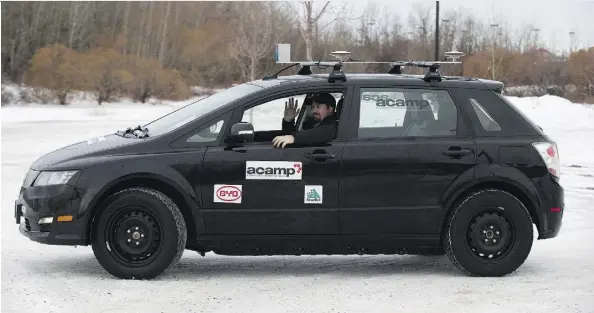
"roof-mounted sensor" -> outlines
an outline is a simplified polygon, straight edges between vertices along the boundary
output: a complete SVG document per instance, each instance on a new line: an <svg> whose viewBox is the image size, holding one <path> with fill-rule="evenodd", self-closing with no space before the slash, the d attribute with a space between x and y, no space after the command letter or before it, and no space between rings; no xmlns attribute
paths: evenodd
<svg viewBox="0 0 594 313"><path fill-rule="evenodd" d="M292 63L290 65L273 74L266 75L263 79L276 79L280 73L290 68L300 65L301 67L297 74L300 75L312 75L311 67L315 66L322 69L333 67L328 79L329 83L338 81L345 82L348 78L342 70L343 64L388 64L391 66L387 73L397 75L402 74L402 67L419 67L428 69L423 79L428 82L440 82L442 78L438 70L441 64L462 64L458 60L465 55L463 52L455 51L451 51L444 53L446 59L442 61L366 61L352 60L350 51L335 51L328 54L339 60L337 61L291 61L290 54L290 44L277 44L276 51L276 64L283 64Z"/></svg>

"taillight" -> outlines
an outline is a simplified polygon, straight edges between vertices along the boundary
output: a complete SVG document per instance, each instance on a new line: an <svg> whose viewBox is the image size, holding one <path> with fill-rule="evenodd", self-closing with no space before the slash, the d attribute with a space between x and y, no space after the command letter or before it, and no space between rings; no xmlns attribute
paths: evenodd
<svg viewBox="0 0 594 313"><path fill-rule="evenodd" d="M539 152L539 154L547 166L550 173L556 177L560 177L560 160L556 143L544 142L537 142L533 144L534 148Z"/></svg>

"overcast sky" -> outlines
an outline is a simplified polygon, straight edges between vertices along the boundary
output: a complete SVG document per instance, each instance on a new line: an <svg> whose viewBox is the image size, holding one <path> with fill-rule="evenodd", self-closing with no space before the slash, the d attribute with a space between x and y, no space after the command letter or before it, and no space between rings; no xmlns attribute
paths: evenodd
<svg viewBox="0 0 594 313"><path fill-rule="evenodd" d="M551 46L553 50L568 49L570 41L569 31L575 31L574 39L575 45L579 48L594 46L594 0L440 0L440 14L446 10L464 8L472 12L474 16L482 18L485 23L491 23L494 19L496 24L506 22L515 28L530 24L540 29L539 36L539 41ZM381 9L385 8L390 12L397 12L402 19L403 24L407 27L407 18L413 5L417 3L435 7L435 0L372 0ZM370 1L358 0L352 2L358 11L366 7Z"/></svg>

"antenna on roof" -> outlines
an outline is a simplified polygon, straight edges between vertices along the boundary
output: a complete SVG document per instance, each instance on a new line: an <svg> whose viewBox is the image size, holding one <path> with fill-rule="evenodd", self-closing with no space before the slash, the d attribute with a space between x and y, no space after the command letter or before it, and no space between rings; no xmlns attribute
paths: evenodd
<svg viewBox="0 0 594 313"><path fill-rule="evenodd" d="M450 51L443 53L446 57L446 61L440 61L434 62L429 65L429 69L426 73L424 77L424 81L430 82L433 80L439 81L443 80L438 70L441 64L459 64L463 63L457 60L466 54L455 50L454 51ZM449 59L452 61L447 61Z"/></svg>
<svg viewBox="0 0 594 313"><path fill-rule="evenodd" d="M405 66L414 67L428 68L428 69L423 79L428 82L434 81L438 82L442 80L441 76L438 70L441 64L458 64L462 63L458 59L465 55L463 52L455 51L450 51L443 54L447 57L444 61L394 61L390 62L380 61L364 61L354 60L350 57L351 51L335 51L328 54L339 60L333 62L331 61L291 61L290 52L290 44L277 44L275 54L275 59L277 64L285 64L290 63L290 65L273 74L266 75L263 79L276 79L280 73L292 67L300 65L301 67L297 74L300 75L308 75L312 74L311 70L311 66L315 66L319 68L325 68L332 67L332 71L329 75L328 82L342 81L346 81L346 76L342 71L343 64L390 64L389 74L402 74L401 68Z"/></svg>
<svg viewBox="0 0 594 313"><path fill-rule="evenodd" d="M350 58L351 52L347 51L333 51L335 52L331 52L329 55L333 56L338 59L342 62L350 60L353 60Z"/></svg>
<svg viewBox="0 0 594 313"><path fill-rule="evenodd" d="M446 60L442 61L400 61L391 63L391 67L388 73L391 74L402 74L401 69L402 66L412 66L424 68L428 68L423 79L428 82L435 81L440 82L442 78L438 70L441 65L446 64L460 64L461 62L457 60L466 54L462 52L456 51L450 51L443 54L446 56Z"/></svg>
<svg viewBox="0 0 594 313"><path fill-rule="evenodd" d="M462 62L457 62L458 59L465 55L463 52L458 51L454 50L454 51L445 52L444 54L446 57L446 59L450 58L453 62L461 63Z"/></svg>

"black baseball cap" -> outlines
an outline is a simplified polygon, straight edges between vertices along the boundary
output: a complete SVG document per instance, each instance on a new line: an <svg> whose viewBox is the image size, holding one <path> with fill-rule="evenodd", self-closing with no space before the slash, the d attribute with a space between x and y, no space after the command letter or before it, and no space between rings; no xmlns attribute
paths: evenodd
<svg viewBox="0 0 594 313"><path fill-rule="evenodd" d="M319 93L313 95L312 100L316 102L316 103L325 104L333 108L336 108L336 99L331 94L327 93Z"/></svg>

